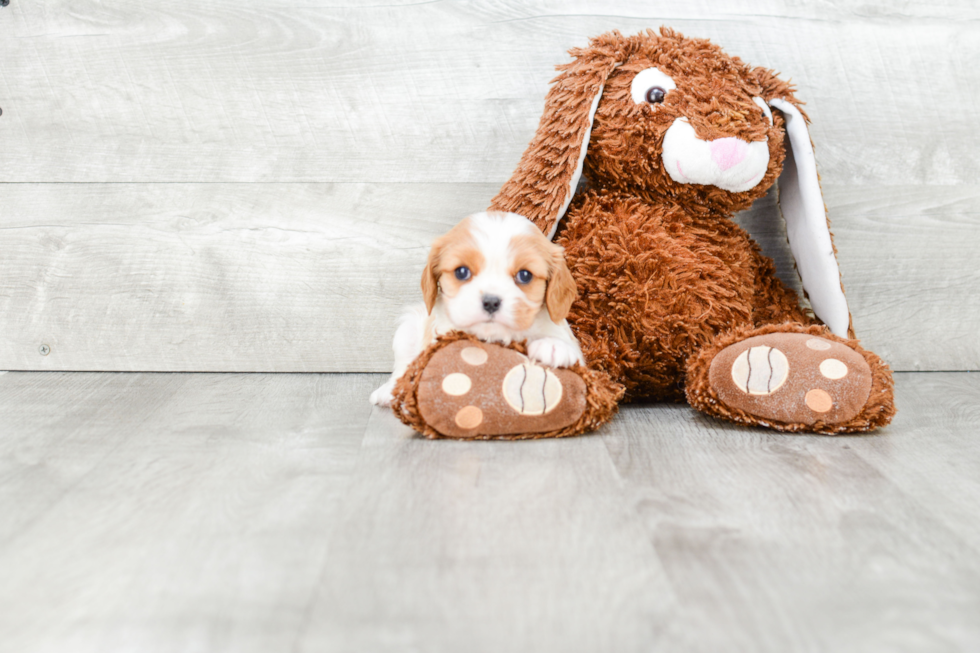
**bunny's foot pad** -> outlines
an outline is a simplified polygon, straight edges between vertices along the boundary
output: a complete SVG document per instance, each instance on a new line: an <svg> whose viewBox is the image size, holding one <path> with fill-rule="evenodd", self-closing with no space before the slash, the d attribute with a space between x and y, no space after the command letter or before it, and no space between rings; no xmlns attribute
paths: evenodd
<svg viewBox="0 0 980 653"><path fill-rule="evenodd" d="M732 407L766 420L813 425L819 421L829 425L844 423L858 414L868 399L871 387L871 372L869 366L859 354L845 345L820 337L791 333L775 333L751 338L727 347L711 362L710 381L720 400Z"/></svg>
<svg viewBox="0 0 980 653"><path fill-rule="evenodd" d="M568 368L550 368L529 360L523 344L501 345L486 343L466 334L455 333L441 338L422 354L396 384L392 409L401 420L430 438L444 437L466 439L522 439L570 436L593 430L611 418L622 395L622 387L612 382L607 375L579 366Z"/></svg>
<svg viewBox="0 0 980 653"><path fill-rule="evenodd" d="M710 361L702 393L687 391L692 405L708 413L746 423L762 425L780 430L837 433L870 430L889 421L894 410L891 398L891 375L879 358L859 348L856 342L842 339L810 327L807 332L772 332L741 339L722 348Z"/></svg>

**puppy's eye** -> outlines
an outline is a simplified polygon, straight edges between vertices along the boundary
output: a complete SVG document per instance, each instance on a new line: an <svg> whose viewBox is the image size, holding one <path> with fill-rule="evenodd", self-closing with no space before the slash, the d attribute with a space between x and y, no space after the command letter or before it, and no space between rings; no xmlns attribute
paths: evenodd
<svg viewBox="0 0 980 653"><path fill-rule="evenodd" d="M649 103L654 104L658 104L663 102L667 91L663 88L658 86L654 86L646 91L645 99Z"/></svg>
<svg viewBox="0 0 980 653"><path fill-rule="evenodd" d="M465 281L471 278L471 272L469 268L465 266L460 266L455 269L454 273L456 278L461 281Z"/></svg>
<svg viewBox="0 0 980 653"><path fill-rule="evenodd" d="M533 274L528 270L522 269L516 274L515 278L518 284L524 285L530 283L533 278Z"/></svg>

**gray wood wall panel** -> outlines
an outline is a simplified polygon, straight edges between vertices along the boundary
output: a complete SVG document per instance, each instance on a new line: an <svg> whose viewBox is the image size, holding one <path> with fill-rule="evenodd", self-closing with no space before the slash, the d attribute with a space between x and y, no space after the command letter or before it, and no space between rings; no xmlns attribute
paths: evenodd
<svg viewBox="0 0 980 653"><path fill-rule="evenodd" d="M663 23L716 41L753 64L771 66L794 80L806 104L855 324L864 341L902 371L980 369L979 306L969 299L980 276L977 180L980 176L979 102L980 6L970 1L888 3L750 1L574 2L301 3L212 1L188 5L14 0L0 18L0 369L383 371L390 366L389 340L396 312L417 295L416 280L429 240L470 211L481 209L513 169L536 125L554 65L568 59L564 51L609 28L630 33ZM789 279L793 276L781 226L771 221L771 201L742 217Z"/></svg>
<svg viewBox="0 0 980 653"><path fill-rule="evenodd" d="M396 316L405 304L421 300L418 282L430 242L472 208L484 206L497 188L484 184L0 184L0 236L5 246L0 258L0 369L210 371L387 371L392 363L390 344ZM959 370L980 368L980 303L971 299L980 280L980 186L891 188L826 186L826 199L834 225L839 256L858 334L898 370ZM770 195L738 219L775 259L783 277L798 286L783 226Z"/></svg>
<svg viewBox="0 0 980 653"><path fill-rule="evenodd" d="M980 255L980 186L929 187L857 187L841 193L829 188L825 194L839 255L843 279L857 334L864 344L884 357L895 369L909 371L980 370Z"/></svg>
<svg viewBox="0 0 980 653"><path fill-rule="evenodd" d="M442 2L381 6L214 1L189 4L60 0L48 2L14 2L0 15L2 119L0 123L0 179L11 181L384 181L501 183L509 176L536 126L548 81L569 48L586 44L587 37L614 28L630 33L667 23L691 35L711 38L750 63L774 68L796 81L814 124L813 133L825 182L878 184L972 183L980 174L980 156L973 136L980 114L973 90L980 85L980 8L973 2L895 4L884 0L853 5L842 0L819 4L714 0L611 3Z"/></svg>
<svg viewBox="0 0 980 653"><path fill-rule="evenodd" d="M430 241L455 223L468 207L486 205L490 190L485 185L377 184L97 184L11 185L0 186L6 200L0 208L1 234L9 249L0 259L0 321L6 346L0 354L0 369L207 371L383 371L391 365L391 339L395 317L405 304L420 301L419 279ZM47 356L39 355L41 344L50 347Z"/></svg>
<svg viewBox="0 0 980 653"><path fill-rule="evenodd" d="M208 371L387 371L391 364L391 339L395 318L405 304L421 300L418 282L430 241L474 207L484 206L496 187L485 184L8 184L1 186L0 231L6 250L0 259L0 324L6 346L0 352L0 369ZM980 187L857 188L825 186L827 204L834 221L839 256L858 334L898 370L959 370L980 368L980 303L970 299L980 279ZM776 260L783 278L796 282L784 229L770 195L738 219Z"/></svg>

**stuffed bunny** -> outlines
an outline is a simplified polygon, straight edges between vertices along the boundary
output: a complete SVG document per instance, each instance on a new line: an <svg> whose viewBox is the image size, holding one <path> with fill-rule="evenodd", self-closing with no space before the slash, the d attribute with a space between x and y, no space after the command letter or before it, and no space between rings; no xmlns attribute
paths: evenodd
<svg viewBox="0 0 980 653"><path fill-rule="evenodd" d="M667 28L626 37L615 31L592 39L588 48L570 50L574 61L558 67L537 132L514 173L489 208L523 214L563 247L580 292L568 318L591 368L605 372L626 388L626 400L686 400L695 408L716 417L788 431L831 433L867 431L888 423L894 413L891 373L879 357L859 347L854 335L819 183L806 118L791 86L766 69L750 67L706 40L687 38ZM731 217L762 196L776 181L790 245L812 312L801 307L800 298L777 278L773 262Z"/></svg>

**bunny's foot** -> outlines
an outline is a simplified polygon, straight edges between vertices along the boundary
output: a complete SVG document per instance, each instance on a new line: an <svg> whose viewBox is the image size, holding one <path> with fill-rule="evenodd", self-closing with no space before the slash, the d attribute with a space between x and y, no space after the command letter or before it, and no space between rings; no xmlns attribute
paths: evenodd
<svg viewBox="0 0 980 653"><path fill-rule="evenodd" d="M729 334L714 343L692 360L688 368L687 397L692 406L708 414L742 423L765 426L782 431L805 431L823 433L842 433L868 431L888 423L894 413L891 375L886 365L875 355L862 349L857 342L832 336L824 327L783 324Z"/></svg>
<svg viewBox="0 0 980 653"><path fill-rule="evenodd" d="M506 346L484 343L466 334L455 333L443 337L425 351L396 383L392 410L401 420L430 438L446 437L468 439L518 439L569 436L591 431L612 417L624 390L605 375L577 364L569 368L553 368L540 365L529 358L522 343Z"/></svg>

